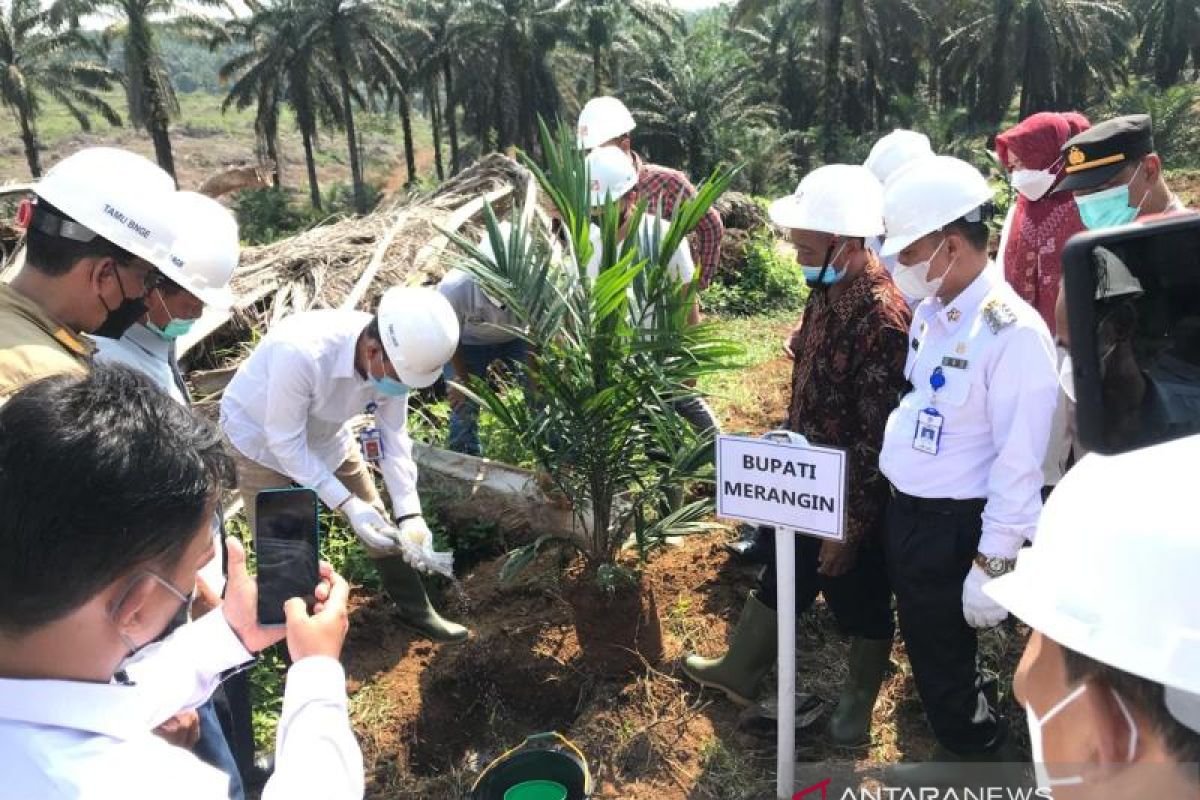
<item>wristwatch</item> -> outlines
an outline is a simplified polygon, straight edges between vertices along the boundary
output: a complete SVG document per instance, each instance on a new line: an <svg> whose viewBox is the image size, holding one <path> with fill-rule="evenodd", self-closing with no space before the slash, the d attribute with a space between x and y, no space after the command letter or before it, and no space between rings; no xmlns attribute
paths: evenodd
<svg viewBox="0 0 1200 800"><path fill-rule="evenodd" d="M1016 563L1016 559L1007 559L997 556L986 556L977 552L974 558L974 563L980 567L990 578L997 578L1013 570Z"/></svg>

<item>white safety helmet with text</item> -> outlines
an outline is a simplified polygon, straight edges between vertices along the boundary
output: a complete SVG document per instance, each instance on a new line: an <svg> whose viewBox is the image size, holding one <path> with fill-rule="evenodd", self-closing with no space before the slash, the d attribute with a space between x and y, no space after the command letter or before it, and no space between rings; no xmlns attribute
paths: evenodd
<svg viewBox="0 0 1200 800"><path fill-rule="evenodd" d="M620 148L613 146L596 147L587 157L587 164L590 181L591 202L593 206L600 206L609 198L616 200L624 196L637 184L638 174L631 158Z"/></svg>
<svg viewBox="0 0 1200 800"><path fill-rule="evenodd" d="M436 382L445 364L450 360L458 346L460 330L455 312L444 296L434 289L426 287L393 287L385 292L380 301L378 312L379 331L384 349L401 382L412 388L425 388Z"/></svg>
<svg viewBox="0 0 1200 800"><path fill-rule="evenodd" d="M226 311L234 303L229 284L239 260L240 246L237 221L232 212L212 198L195 192L180 191L174 193L170 199L170 214L176 231L168 264L159 268L163 275L189 292L208 306Z"/></svg>
<svg viewBox="0 0 1200 800"><path fill-rule="evenodd" d="M581 110L577 127L577 144L580 149L591 150L631 132L636 126L631 114L623 103L615 97L601 96L590 99Z"/></svg>
<svg viewBox="0 0 1200 800"><path fill-rule="evenodd" d="M1164 705L1180 723L1200 733L1200 602L1195 602L1197 570L1200 566L1200 538L1195 534L1193 468L1200 456L1200 437L1195 436L1114 456L1087 455L1061 480L1042 511L1033 545L1021 551L1014 571L985 585L984 591L1019 619L1066 648L1114 668L1165 686Z"/></svg>
<svg viewBox="0 0 1200 800"><path fill-rule="evenodd" d="M992 190L983 175L972 165L953 157L937 156L919 162L895 177L884 187L884 214L886 237L881 254L885 257L894 256L916 241L960 219L981 221L980 208L993 199Z"/></svg>
<svg viewBox="0 0 1200 800"><path fill-rule="evenodd" d="M934 156L928 136L915 131L899 129L884 136L876 142L864 163L865 167L873 173L880 183L886 185L892 178L914 162Z"/></svg>
<svg viewBox="0 0 1200 800"><path fill-rule="evenodd" d="M793 194L772 202L767 211L772 222L783 228L823 232L847 237L868 238L879 236L884 232L883 218L884 198L882 185L869 170L859 165L833 164L818 168L804 177Z"/></svg>
<svg viewBox="0 0 1200 800"><path fill-rule="evenodd" d="M161 269L169 267L173 231L169 206L170 197L175 191L174 181L164 170L140 155L107 146L82 149L57 163L33 187L34 194L70 217L75 224L59 224L57 231L43 229L49 234L86 242L98 236Z"/></svg>

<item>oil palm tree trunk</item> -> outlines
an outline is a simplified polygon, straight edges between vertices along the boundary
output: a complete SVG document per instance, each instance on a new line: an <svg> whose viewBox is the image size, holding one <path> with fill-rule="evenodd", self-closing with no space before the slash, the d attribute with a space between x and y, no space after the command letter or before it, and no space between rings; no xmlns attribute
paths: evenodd
<svg viewBox="0 0 1200 800"><path fill-rule="evenodd" d="M310 194L310 200L313 210L321 211L321 197L317 173L315 164L313 138L311 132L307 126L301 126L301 130Z"/></svg>
<svg viewBox="0 0 1200 800"><path fill-rule="evenodd" d="M602 55L600 46L597 44L592 44L591 49L593 76L593 96L601 96L601 65Z"/></svg>
<svg viewBox="0 0 1200 800"><path fill-rule="evenodd" d="M349 44L346 40L346 32L342 26L338 26L334 33L334 54L336 70L341 93L346 130L346 135L356 213L365 214L367 210L358 142L353 113L351 84L348 70Z"/></svg>
<svg viewBox="0 0 1200 800"><path fill-rule="evenodd" d="M23 104L16 107L21 137L31 177L36 178L41 177L40 157L34 124L28 109Z"/></svg>
<svg viewBox="0 0 1200 800"><path fill-rule="evenodd" d="M843 0L827 0L827 26L826 33L828 37L825 55L823 95L824 115L823 126L824 156L827 163L836 160L837 148L835 133L841 114L839 73L841 45L843 9Z"/></svg>
<svg viewBox="0 0 1200 800"><path fill-rule="evenodd" d="M429 100L432 134L436 175L438 180L442 182L445 178L442 149L441 115L439 91L436 78L431 77L428 82L427 95Z"/></svg>
<svg viewBox="0 0 1200 800"><path fill-rule="evenodd" d="M451 173L457 173L460 167L460 161L458 137L456 114L456 102L454 94L451 63L448 55L443 55L442 62L443 80L446 100L445 107L445 115L450 143L451 159Z"/></svg>
<svg viewBox="0 0 1200 800"><path fill-rule="evenodd" d="M405 89L401 87L398 96L398 107L402 128L407 174L407 180L406 185L411 185L416 179L416 170L415 151L412 128L410 103Z"/></svg>

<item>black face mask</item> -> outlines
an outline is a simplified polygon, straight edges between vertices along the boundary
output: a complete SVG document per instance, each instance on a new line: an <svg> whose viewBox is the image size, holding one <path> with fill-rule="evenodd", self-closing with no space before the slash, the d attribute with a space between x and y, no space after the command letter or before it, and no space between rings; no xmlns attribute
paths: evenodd
<svg viewBox="0 0 1200 800"><path fill-rule="evenodd" d="M93 331L93 335L113 339L120 339L148 310L144 297L129 298L125 293L119 272L115 272L122 295L122 302L115 308L109 308L102 295L100 298L106 309L107 315L100 327Z"/></svg>

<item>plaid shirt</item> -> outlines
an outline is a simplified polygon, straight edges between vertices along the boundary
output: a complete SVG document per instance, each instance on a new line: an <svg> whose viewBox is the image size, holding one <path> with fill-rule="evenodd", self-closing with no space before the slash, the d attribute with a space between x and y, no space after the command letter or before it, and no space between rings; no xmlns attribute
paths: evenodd
<svg viewBox="0 0 1200 800"><path fill-rule="evenodd" d="M888 493L888 482L879 469L879 455L886 423L907 383L904 374L911 314L903 298L878 261L874 259L864 272L847 285L835 302L829 302L826 291L812 292L793 349L796 354L786 428L806 436L812 443L845 448L849 455L846 544L854 546L869 532L879 528Z"/></svg>
<svg viewBox="0 0 1200 800"><path fill-rule="evenodd" d="M656 213L656 205L661 202L661 218L668 220L672 218L680 197L693 198L697 190L682 172L670 168L644 162L637 155L633 154L634 163L638 170L638 182L636 187L639 197L646 200L648 213ZM715 208L710 208L689 237L694 259L700 263L701 288L708 286L719 264L721 240L724 232L723 222Z"/></svg>

